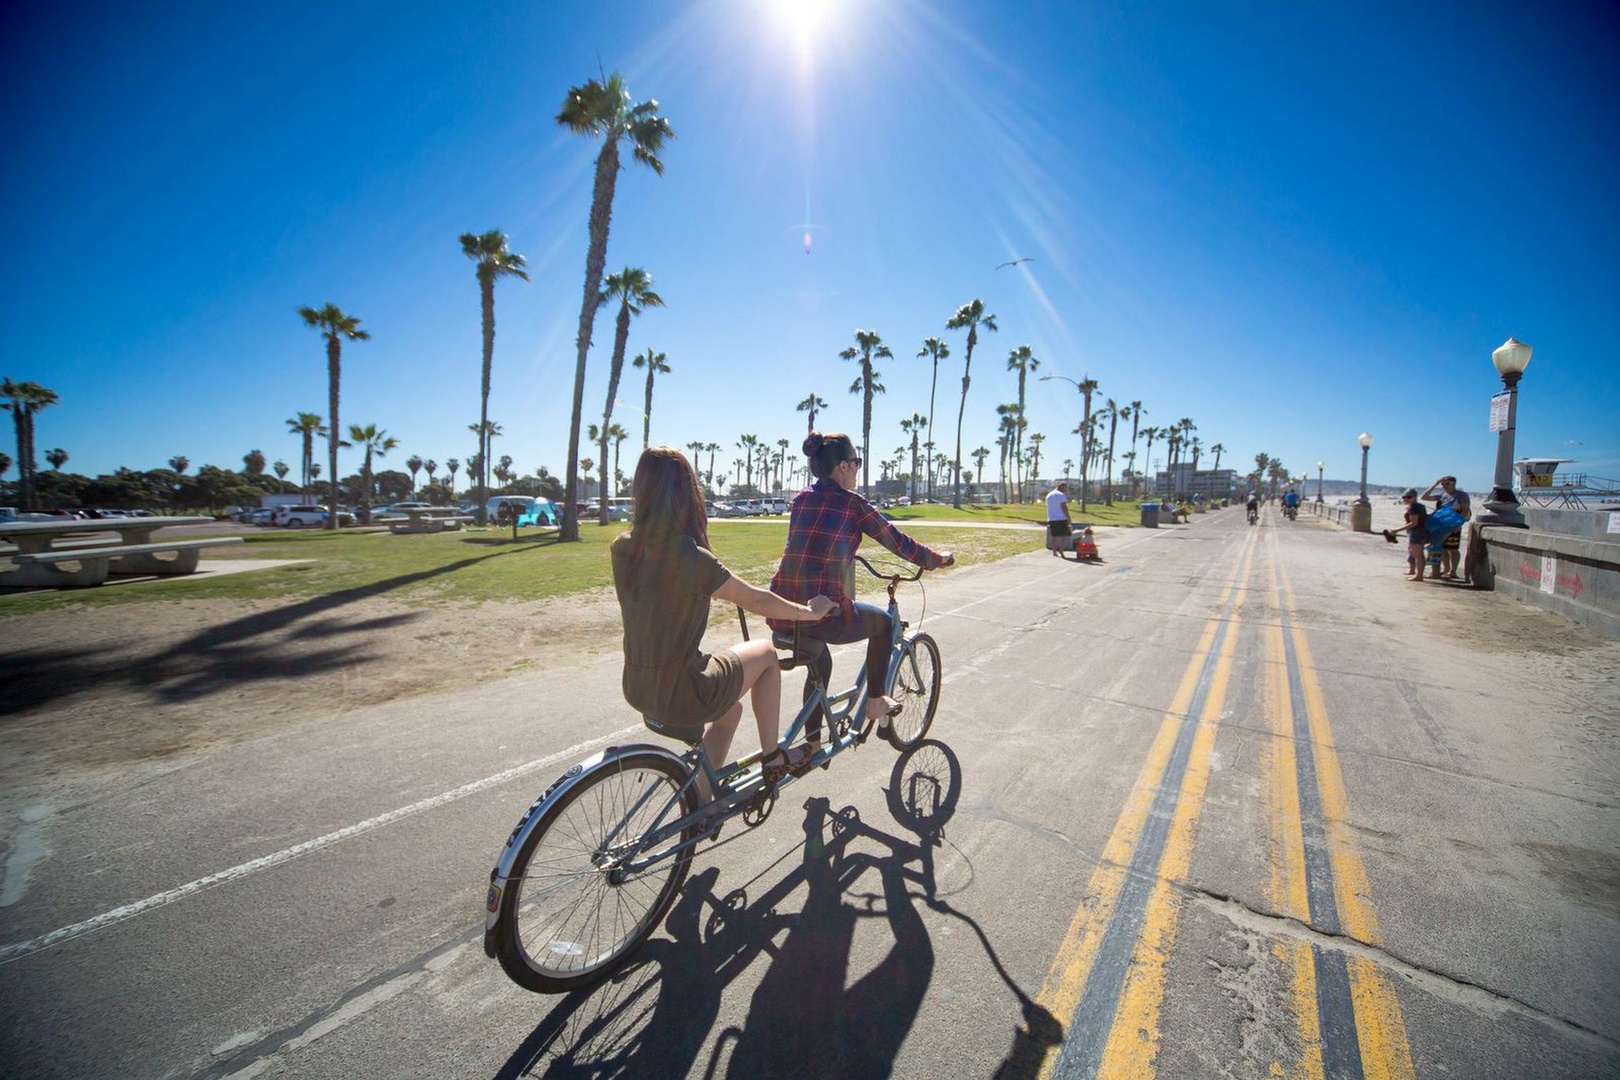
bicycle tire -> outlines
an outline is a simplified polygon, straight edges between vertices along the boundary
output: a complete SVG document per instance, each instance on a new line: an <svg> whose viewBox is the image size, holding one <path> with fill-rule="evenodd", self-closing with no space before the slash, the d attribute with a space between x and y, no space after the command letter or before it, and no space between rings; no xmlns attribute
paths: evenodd
<svg viewBox="0 0 1620 1080"><path fill-rule="evenodd" d="M495 938L496 954L505 972L518 984L539 993L563 993L590 986L610 976L656 928L673 902L689 871L693 848L680 850L627 880L616 882L596 860L606 836L622 825L622 836L641 837L688 776L676 762L659 754L633 752L601 763L546 810L513 861L509 886L502 897ZM667 785L667 792L656 792L640 803L633 818L625 818L651 785ZM689 787L683 799L683 814L696 810L696 793ZM672 846L696 835L695 825L665 843Z"/></svg>
<svg viewBox="0 0 1620 1080"><path fill-rule="evenodd" d="M941 664L938 646L927 633L919 633L904 643L895 668L890 677L890 693L901 705L901 713L890 718L887 728L879 728L885 740L896 750L904 751L913 747L926 737L936 713L941 685Z"/></svg>

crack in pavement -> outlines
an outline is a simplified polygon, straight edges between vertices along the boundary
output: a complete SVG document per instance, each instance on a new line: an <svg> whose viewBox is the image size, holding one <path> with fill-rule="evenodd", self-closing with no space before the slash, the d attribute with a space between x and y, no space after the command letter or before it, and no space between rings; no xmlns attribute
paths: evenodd
<svg viewBox="0 0 1620 1080"><path fill-rule="evenodd" d="M1182 895L1240 928L1256 934L1286 938L1372 961L1393 971L1408 983L1441 1000L1482 1013L1514 1016L1534 1021L1558 1033L1610 1053L1620 1050L1620 1041L1571 1020L1551 1014L1517 998L1466 979L1408 960L1386 946L1377 946L1349 936L1321 931L1293 917L1258 910L1234 897L1189 884L1172 882L1171 886Z"/></svg>

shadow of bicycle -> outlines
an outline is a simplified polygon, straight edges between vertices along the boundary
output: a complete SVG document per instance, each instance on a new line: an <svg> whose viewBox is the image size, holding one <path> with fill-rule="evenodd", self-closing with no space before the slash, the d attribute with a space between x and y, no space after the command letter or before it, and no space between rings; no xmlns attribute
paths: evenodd
<svg viewBox="0 0 1620 1080"><path fill-rule="evenodd" d="M603 1076L678 1077L690 1075L887 1076L920 1010L935 969L935 953L920 908L958 920L971 929L1022 1012L997 1077L1034 1076L1047 1050L1062 1041L1062 1026L1011 979L979 923L951 906L938 889L933 860L961 794L959 761L945 743L928 739L897 758L886 793L889 813L915 840L902 839L864 822L853 805L834 810L823 796L804 802L804 839L754 879L720 897L714 891L721 871L708 866L689 881L663 925L667 935L646 942L627 967L602 986L564 996L514 1052L496 1076L599 1077ZM753 994L745 1022L719 1030L705 1060L699 1061L719 1016L726 987L763 959L768 965ZM893 940L880 961L849 983L850 957L862 921L885 920ZM752 900L747 891L796 856L799 861ZM803 888L803 905L795 913L785 902Z"/></svg>

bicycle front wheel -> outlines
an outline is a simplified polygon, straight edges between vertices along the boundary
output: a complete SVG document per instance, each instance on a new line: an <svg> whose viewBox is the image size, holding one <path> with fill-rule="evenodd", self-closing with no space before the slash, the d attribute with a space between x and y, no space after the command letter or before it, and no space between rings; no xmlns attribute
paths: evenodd
<svg viewBox="0 0 1620 1080"><path fill-rule="evenodd" d="M650 847L643 840L652 830L696 809L696 794L688 787L679 805L673 800L688 777L674 760L654 753L631 753L602 763L545 811L514 860L509 886L502 897L496 937L497 956L509 976L518 984L540 993L563 993L591 985L611 974L655 928L671 905L689 869L693 848L673 849L696 833L694 827ZM640 870L628 870L627 863L649 864Z"/></svg>
<svg viewBox="0 0 1620 1080"><path fill-rule="evenodd" d="M890 719L887 729L880 729L886 741L897 750L911 749L926 736L935 716L941 684L941 666L938 646L928 634L920 633L904 642L891 679L890 695L901 704L901 712Z"/></svg>

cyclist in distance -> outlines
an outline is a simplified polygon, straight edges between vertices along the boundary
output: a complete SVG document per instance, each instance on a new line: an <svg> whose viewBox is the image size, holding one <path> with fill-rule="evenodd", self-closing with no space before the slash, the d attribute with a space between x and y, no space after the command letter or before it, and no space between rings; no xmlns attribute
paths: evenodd
<svg viewBox="0 0 1620 1080"><path fill-rule="evenodd" d="M1250 491L1247 502L1247 515L1248 523L1252 524L1256 523L1258 515L1258 497L1256 493Z"/></svg>
<svg viewBox="0 0 1620 1080"><path fill-rule="evenodd" d="M773 592L794 601L825 593L836 605L836 612L823 621L800 629L800 638L810 638L807 660L826 686L830 686L832 659L826 645L867 640L867 717L883 724L900 706L882 693L886 686L892 628L886 609L855 601L853 558L865 535L904 560L931 570L954 563L950 552L937 552L899 531L856 491L862 461L848 435L811 432L802 447L815 482L796 496L791 504L789 529L783 558L770 586ZM806 744L819 749L822 717L818 714L807 722ZM768 616L772 630L792 630L793 620Z"/></svg>
<svg viewBox="0 0 1620 1080"><path fill-rule="evenodd" d="M713 596L786 625L819 620L836 609L830 597L813 592L797 603L747 583L730 573L709 550L705 501L694 470L679 449L655 445L642 453L633 482L635 512L630 530L611 543L613 578L624 626L623 694L654 731L691 741L701 732L704 750L714 768L724 765L741 715L743 694L750 695L764 757L761 767L771 782L803 764L811 752L800 746L791 755L778 747L781 677L777 656L768 639L742 642L710 655L700 650Z"/></svg>

